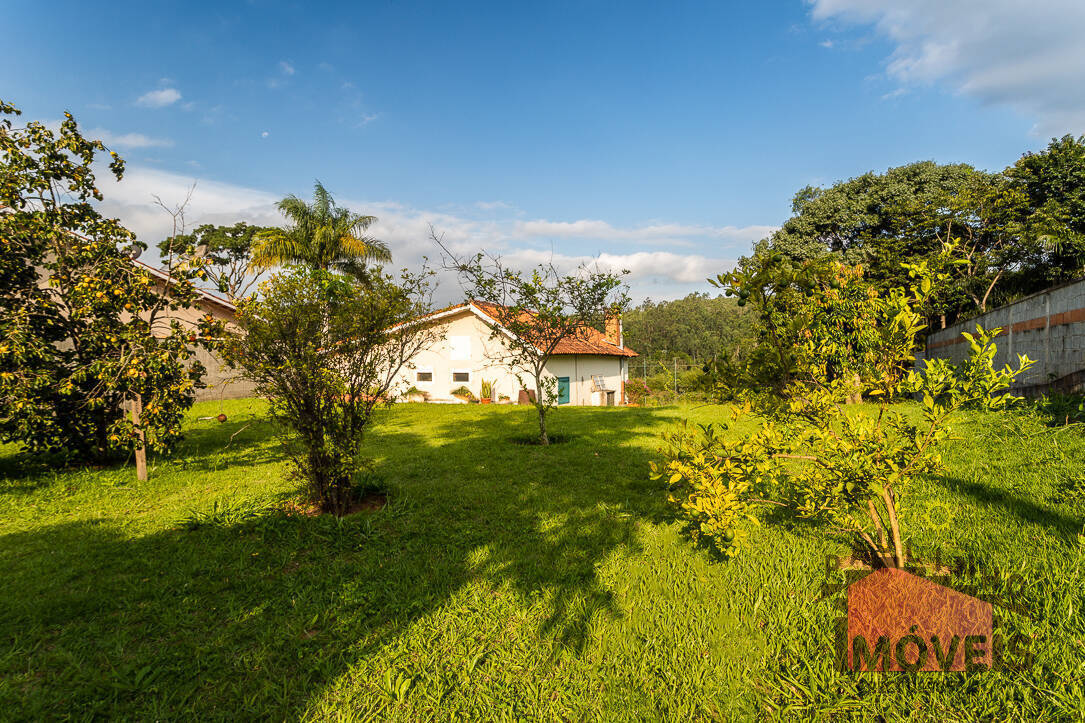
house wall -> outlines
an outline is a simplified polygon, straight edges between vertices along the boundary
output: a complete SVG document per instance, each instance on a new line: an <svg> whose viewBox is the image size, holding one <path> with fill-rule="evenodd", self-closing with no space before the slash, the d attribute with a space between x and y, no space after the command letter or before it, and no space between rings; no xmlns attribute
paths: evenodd
<svg viewBox="0 0 1085 723"><path fill-rule="evenodd" d="M422 351L412 361L410 367L401 371L393 388L395 394L402 395L412 386L430 394L431 398L439 400L451 399L451 391L465 385L476 397L480 396L481 381L484 377L494 383L496 396L505 395L515 403L521 388L534 388L534 382L528 373L521 371L522 385L504 360L507 356L507 346L499 339L491 338L491 329L468 309L442 320L438 330L439 337L429 348ZM570 404L594 404L591 391L591 374L604 375L608 387L616 392L616 401L620 403L621 385L625 365L620 357L588 355L564 355L551 358L544 372L550 377L570 377ZM453 382L453 371L468 371L470 382ZM425 371L432 373L432 382L418 381L417 374ZM455 348L467 353L468 359L451 359ZM459 342L454 341L455 337L468 338L466 348Z"/></svg>
<svg viewBox="0 0 1085 723"><path fill-rule="evenodd" d="M997 348L994 364L997 369L1008 363L1016 367L1018 355L1026 355L1038 363L1015 381L1012 390L1037 394L1051 387L1068 390L1085 384L1085 278L1025 298L929 335L925 351L917 355L917 360L940 357L957 365L969 356L969 347L961 332L974 332L977 323L989 330L999 326L1003 331L995 340Z"/></svg>
<svg viewBox="0 0 1085 723"><path fill-rule="evenodd" d="M551 375L557 377L570 377L570 404L589 406L605 404L605 400L592 392L592 375L602 376L606 389L615 391L615 403L620 405L622 384L624 380L625 365L622 357L597 355L564 355L551 358L545 370Z"/></svg>
<svg viewBox="0 0 1085 723"><path fill-rule="evenodd" d="M254 396L256 392L254 383L240 378L237 372L227 367L218 356L201 347L196 347L193 359L201 362L206 369L203 380L207 387L196 390L196 401L244 398ZM227 329L236 330L234 310L209 300L201 299L196 307L172 310L167 309L159 317L163 329L168 329L170 320L177 319L183 326L195 328L199 321L207 313L217 320L226 322ZM160 324L156 320L156 327Z"/></svg>
<svg viewBox="0 0 1085 723"><path fill-rule="evenodd" d="M413 386L437 399L451 399L451 391L465 385L476 397L480 396L481 379L485 378L495 383L495 394L508 396L515 402L520 387L512 371L498 360L503 345L492 339L490 329L470 311L465 309L462 313L443 319L438 327L438 338L430 347L421 351L398 376L392 391L399 396ZM456 337L466 337L466 346L457 348L468 357L466 359L452 359ZM452 377L453 371L468 371L470 378L468 382L453 382ZM418 381L417 374L424 371L431 372L431 382Z"/></svg>

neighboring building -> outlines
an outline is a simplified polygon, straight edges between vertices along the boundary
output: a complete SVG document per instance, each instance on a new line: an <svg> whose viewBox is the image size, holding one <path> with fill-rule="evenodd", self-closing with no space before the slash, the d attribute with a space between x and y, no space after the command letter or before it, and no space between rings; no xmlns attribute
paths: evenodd
<svg viewBox="0 0 1085 723"><path fill-rule="evenodd" d="M1037 363L1014 382L1010 391L1030 397L1052 392L1070 392L1085 388L1085 279L1079 279L1030 295L1012 303L928 334L925 350L917 355L917 359L943 358L958 365L969 356L969 347L961 332L974 332L977 323L988 329L1001 328L1002 332L995 340L997 349L993 366L998 370L1008 364L1016 368L1018 355L1026 355Z"/></svg>
<svg viewBox="0 0 1085 723"><path fill-rule="evenodd" d="M452 391L465 386L478 398L483 378L492 382L495 401L503 396L516 403L522 389L532 389L535 380L528 372L511 369L504 360L506 346L501 336L508 333L495 319L494 308L485 302L469 301L431 314L423 319L438 326L437 340L414 358L410 367L400 371L395 390L401 394L412 387L427 395L430 401L453 401ZM624 384L628 377L628 360L638 354L624 346L620 317L608 317L605 325L606 333L589 328L574 338L562 340L546 366L545 373L557 379L558 404L602 406L624 403ZM499 330L498 336L492 335L495 328Z"/></svg>
<svg viewBox="0 0 1085 723"><path fill-rule="evenodd" d="M206 370L203 379L206 388L196 390L197 401L242 398L252 396L255 392L254 384L241 378L236 371L232 370L216 355L201 347L196 347L193 359L201 362ZM195 327L204 315L210 315L215 319L225 322L228 329L236 328L236 306L228 300L198 288L199 296L195 307L174 310L166 309L160 318L168 325L169 320L176 319L183 325ZM169 275L164 271L134 259L132 264L149 274L156 280L158 293L164 293L170 282Z"/></svg>

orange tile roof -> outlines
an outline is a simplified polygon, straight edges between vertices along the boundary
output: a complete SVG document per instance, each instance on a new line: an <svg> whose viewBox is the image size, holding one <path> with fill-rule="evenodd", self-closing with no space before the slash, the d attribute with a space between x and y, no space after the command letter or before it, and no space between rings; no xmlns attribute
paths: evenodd
<svg viewBox="0 0 1085 723"><path fill-rule="evenodd" d="M638 356L632 349L609 342L603 333L593 328L580 329L577 336L563 339L559 341L553 353L558 355L575 354L633 357ZM463 304L464 308L471 304L495 320L500 321L500 307L494 304L476 300ZM531 315L526 310L522 315Z"/></svg>

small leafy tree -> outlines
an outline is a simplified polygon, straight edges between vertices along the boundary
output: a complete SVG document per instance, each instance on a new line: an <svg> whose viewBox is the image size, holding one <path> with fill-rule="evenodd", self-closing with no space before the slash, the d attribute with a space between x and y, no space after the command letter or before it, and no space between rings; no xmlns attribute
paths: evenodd
<svg viewBox="0 0 1085 723"><path fill-rule="evenodd" d="M218 291L234 301L246 296L259 280L262 272L252 273L250 268L254 241L259 234L268 233L270 229L239 222L231 226L205 224L198 227L192 232L173 235L163 240L158 247L163 258L202 266L208 282Z"/></svg>
<svg viewBox="0 0 1085 723"><path fill-rule="evenodd" d="M56 132L36 121L17 128L11 120L21 112L0 101L0 371L0 438L18 442L31 452L61 452L74 459L101 463L142 446L167 452L180 437L180 420L192 402L204 368L191 359L196 344L211 344L222 334L221 324L206 316L194 325L182 321L175 312L194 305L198 295L193 283L203 273L201 264L165 271L165 279L132 262L130 251L145 247L116 220L103 218L91 203L102 199L93 170L96 155L107 150L100 141L85 138L69 113ZM125 416L125 404L141 399L142 412L137 423ZM109 171L120 180L125 164L115 153L109 153Z"/></svg>
<svg viewBox="0 0 1085 723"><path fill-rule="evenodd" d="M432 238L444 249L468 296L485 304L485 311L498 323L492 330L492 338L501 341L497 361L512 367L522 387L528 387L520 375L526 375L534 384L539 429L538 444L549 445L546 414L557 404L557 378L546 371L547 365L561 343L602 325L607 314L622 312L629 302L619 274L579 267L575 273L566 275L559 272L553 264L540 264L528 274L508 268L500 258L480 253L462 260L445 248L437 234Z"/></svg>
<svg viewBox="0 0 1085 723"><path fill-rule="evenodd" d="M434 338L431 327L412 321L427 312L430 274L405 275L397 282L385 275L373 275L366 286L347 276L318 269L294 267L261 283L261 294L241 301L238 318L241 331L226 343L226 357L269 401L272 416L282 423L294 445L295 472L307 483L313 500L324 511L343 516L352 505L352 479L365 462L359 451L364 432L378 406L390 403L396 374L410 363L411 358Z"/></svg>
<svg viewBox="0 0 1085 723"><path fill-rule="evenodd" d="M902 497L917 475L936 471L942 466L937 446L948 437L947 417L964 406L1001 407L1012 398L992 396L1033 363L1021 356L1018 369L992 370L993 334L979 329L973 340L972 358L958 370L943 360L931 360L920 373L912 368L917 335L924 327L922 310L934 286L928 269L922 264L909 268L914 284L881 294L868 285L859 315L844 301L849 295L841 285L818 283L808 286L812 303L797 307L793 330L807 330L780 364L790 372L781 395L773 389L747 392L733 419L752 412L761 421L753 432L735 440L721 433L729 425L684 426L665 436L665 462L652 465L653 477L666 479L683 514L694 524L697 534L712 540L725 555L734 555L764 505L782 505L807 518L822 520L856 537L875 564L903 567L905 562L899 512ZM922 420L916 423L890 406L890 399L915 394L922 400ZM848 410L841 403L857 390L880 402L876 415ZM766 279L738 274L729 277L729 290L748 293ZM841 358L839 344L849 339L863 341ZM772 297L759 288L758 301L771 305ZM826 344L835 328L841 335L836 346ZM868 324L861 333L852 326L858 317ZM837 364L845 364L843 373L832 372ZM846 268L837 266L835 280Z"/></svg>

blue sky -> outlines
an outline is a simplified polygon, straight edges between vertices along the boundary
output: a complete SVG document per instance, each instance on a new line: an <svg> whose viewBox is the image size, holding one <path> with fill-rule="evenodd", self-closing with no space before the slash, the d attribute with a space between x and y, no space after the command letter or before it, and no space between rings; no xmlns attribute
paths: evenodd
<svg viewBox="0 0 1085 723"><path fill-rule="evenodd" d="M381 218L375 231L391 244L397 265L416 264L422 254L436 255L425 234L431 222L460 250L491 249L522 265L553 256L567 266L586 259L630 269L633 296L671 297L709 288L702 279L724 269L787 216L795 190L925 158L1000 169L1053 135L1085 132L1084 56L1078 40L1085 29L1085 3L915 0L781 0L755 3L306 3L56 3L47 23L29 2L5 11L7 56L18 72L5 74L0 95L36 119L52 120L68 109L128 159L130 175L119 187L108 183L106 208L152 243L169 229L168 217L150 203L153 193L172 205L196 182L187 222L276 221L272 203L287 192L306 196L317 177L342 201Z"/></svg>

